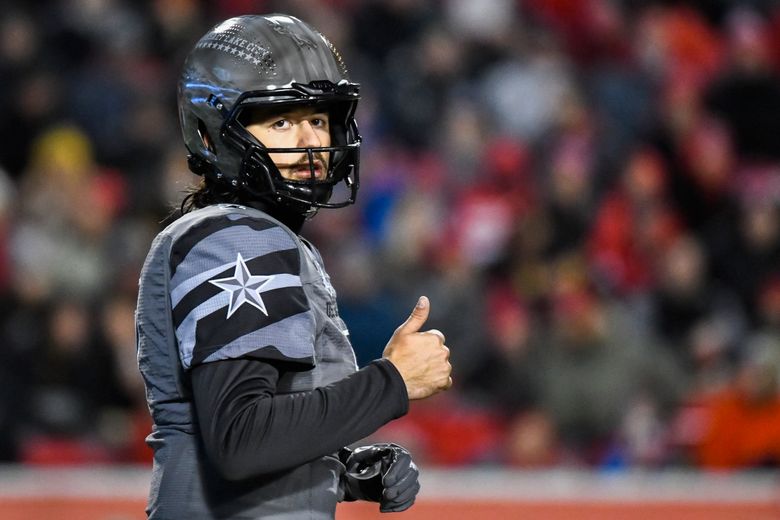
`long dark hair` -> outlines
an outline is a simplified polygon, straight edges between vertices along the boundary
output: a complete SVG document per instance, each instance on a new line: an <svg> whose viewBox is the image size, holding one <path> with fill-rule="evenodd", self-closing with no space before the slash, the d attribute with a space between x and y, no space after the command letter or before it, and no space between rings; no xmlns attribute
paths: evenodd
<svg viewBox="0 0 780 520"><path fill-rule="evenodd" d="M205 176L198 184L189 188L179 208L179 215L173 214L169 217L174 220L180 216L197 209L216 204L237 204L261 210L282 222L295 232L299 233L307 216L296 209L282 205L275 204L270 200L255 197L243 190L235 190L225 184L219 183Z"/></svg>
<svg viewBox="0 0 780 520"><path fill-rule="evenodd" d="M179 209L182 214L210 205L222 203L243 203L242 196L235 190L231 190L227 186L218 184L205 176L199 183L189 188L180 205Z"/></svg>

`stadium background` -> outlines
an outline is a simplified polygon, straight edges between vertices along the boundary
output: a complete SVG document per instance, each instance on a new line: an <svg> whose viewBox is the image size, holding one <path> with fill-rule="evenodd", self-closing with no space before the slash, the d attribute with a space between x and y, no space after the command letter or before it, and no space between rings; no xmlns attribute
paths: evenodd
<svg viewBox="0 0 780 520"><path fill-rule="evenodd" d="M652 518L686 513L688 518L780 518L775 469L780 459L780 7L776 1L500 0L331 0L309 1L84 0L0 1L0 375L0 518L132 518L142 501L150 455L142 440L150 427L135 359L133 316L138 273L149 243L195 176L188 174L177 124L175 86L183 56L198 37L219 19L246 12L287 12L308 20L335 42L364 92L358 119L364 140L360 200L352 209L321 212L305 231L323 251L361 364L380 355L384 342L421 293L432 298L431 326L445 331L452 351L455 387L445 395L413 405L411 413L375 435L408 445L428 474L415 518L445 514L455 518L578 517ZM369 513L346 506L341 516Z"/></svg>

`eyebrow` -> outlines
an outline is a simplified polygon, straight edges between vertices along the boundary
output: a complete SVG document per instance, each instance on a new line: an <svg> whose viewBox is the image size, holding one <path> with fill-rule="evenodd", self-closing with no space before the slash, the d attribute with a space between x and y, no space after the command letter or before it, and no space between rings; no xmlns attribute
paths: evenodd
<svg viewBox="0 0 780 520"><path fill-rule="evenodd" d="M249 107L239 116L239 120L244 124L259 124L271 121L275 121L280 119L284 119L294 117L320 117L324 116L329 119L329 115L328 111L324 110L308 113L303 116L296 116L301 112L294 109L278 113L269 113L263 114L263 108L258 107L258 108Z"/></svg>

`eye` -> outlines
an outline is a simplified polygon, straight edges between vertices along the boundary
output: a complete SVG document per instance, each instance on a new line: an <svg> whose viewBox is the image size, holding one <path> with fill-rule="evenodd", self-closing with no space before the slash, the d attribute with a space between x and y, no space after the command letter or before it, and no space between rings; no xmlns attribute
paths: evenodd
<svg viewBox="0 0 780 520"><path fill-rule="evenodd" d="M271 124L272 128L277 129L281 129L279 130L290 128L291 124L289 120L285 119L281 119L276 121Z"/></svg>
<svg viewBox="0 0 780 520"><path fill-rule="evenodd" d="M325 117L315 117L310 120L311 125L315 127L322 128L327 128L328 124L328 119Z"/></svg>

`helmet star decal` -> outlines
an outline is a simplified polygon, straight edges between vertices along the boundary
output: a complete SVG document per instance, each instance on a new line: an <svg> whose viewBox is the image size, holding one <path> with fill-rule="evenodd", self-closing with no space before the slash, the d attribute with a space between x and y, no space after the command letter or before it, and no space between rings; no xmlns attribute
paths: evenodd
<svg viewBox="0 0 780 520"><path fill-rule="evenodd" d="M258 275L252 275L240 253L238 253L234 273L232 277L210 280L210 283L222 289L228 293L230 298L227 314L227 319L245 303L252 305L268 317L268 312L265 304L261 296L262 288L268 284L276 276Z"/></svg>

